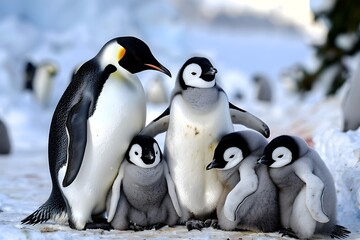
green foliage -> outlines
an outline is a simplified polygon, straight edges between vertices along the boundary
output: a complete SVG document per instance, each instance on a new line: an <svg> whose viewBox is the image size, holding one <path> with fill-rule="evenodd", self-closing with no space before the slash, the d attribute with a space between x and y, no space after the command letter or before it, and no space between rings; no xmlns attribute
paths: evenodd
<svg viewBox="0 0 360 240"><path fill-rule="evenodd" d="M310 73L305 71L304 72L303 76L298 83L298 91L303 92L310 91L312 88L315 82L319 80L321 75L325 73L330 68L334 66L338 66L338 71L330 78L325 80L330 81L328 92L326 93L329 95L334 94L342 85L347 79L349 75L344 59L359 52L360 48L360 0L336 0L333 7L330 10L321 12L314 13L315 17L315 21L324 20L330 26L325 40L323 44L314 47L318 58L320 59L319 67L314 71ZM345 49L338 44L339 38L345 34L354 34L355 40L352 45Z"/></svg>

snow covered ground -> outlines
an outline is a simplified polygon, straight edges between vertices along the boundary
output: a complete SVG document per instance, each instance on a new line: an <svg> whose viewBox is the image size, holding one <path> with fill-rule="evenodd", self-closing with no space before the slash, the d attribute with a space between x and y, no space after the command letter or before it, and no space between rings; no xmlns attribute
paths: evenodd
<svg viewBox="0 0 360 240"><path fill-rule="evenodd" d="M259 234L247 232L227 232L210 229L189 232L183 227L169 228L141 232L123 231L103 231L99 230L75 231L66 226L49 223L32 226L20 224L20 220L32 212L46 200L50 192L51 185L47 162L47 140L51 116L58 100L67 85L73 69L80 63L92 57L106 41L113 37L123 35L136 35L149 44L155 56L176 76L178 70L186 59L197 54L209 57L218 70L219 81L228 94L230 101L263 119L271 128L271 138L284 134L297 134L307 139L321 155L334 176L338 193L338 222L352 230L351 239L360 239L360 169L360 130L344 133L340 131L342 124L340 107L346 87L333 98L325 99L319 90L303 98L287 90L280 76L283 70L297 63L314 64L308 40L313 37L306 26L273 19L276 9L271 16L252 12L234 16L225 3L232 5L233 1L219 1L219 6L211 5L205 0L200 2L219 11L216 16L204 15L203 4L189 5L190 1L169 1L161 0L150 3L141 1L122 1L121 5L111 0L101 1L53 1L49 4L39 0L28 2L15 0L0 2L0 116L8 125L13 146L12 155L0 157L0 239L142 239L186 238L195 239L281 239L279 233ZM23 63L27 58L39 63L47 59L53 61L59 66L59 73L55 78L53 95L47 107L40 106L30 93L21 92ZM271 104L259 102L255 99L255 88L251 78L257 72L265 73L270 79L276 97ZM166 108L167 104L148 104L148 121L154 119ZM153 78L159 77L156 73L150 71L138 74L146 89ZM169 95L175 79L164 79ZM189 20L188 15L193 17L193 21ZM243 97L237 98L240 93Z"/></svg>

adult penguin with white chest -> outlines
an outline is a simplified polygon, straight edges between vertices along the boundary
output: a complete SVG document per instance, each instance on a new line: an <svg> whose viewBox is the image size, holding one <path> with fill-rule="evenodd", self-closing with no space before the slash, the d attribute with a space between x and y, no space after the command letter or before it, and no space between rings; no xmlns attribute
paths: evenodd
<svg viewBox="0 0 360 240"><path fill-rule="evenodd" d="M179 223L186 223L188 230L205 226L200 222L215 215L215 209L224 187L219 180L216 171L206 171L206 167L212 160L215 148L222 136L234 131L233 123L241 124L259 131L268 138L270 132L268 126L261 120L247 112L229 103L226 93L216 83L215 76L217 72L209 60L203 57L193 57L186 61L180 69L172 95L170 106L157 118L142 130L141 134L153 136L166 131L164 153L168 163L170 172L175 184L182 210L182 216ZM201 220L199 222L192 219Z"/></svg>
<svg viewBox="0 0 360 240"><path fill-rule="evenodd" d="M109 40L95 57L82 65L60 99L53 116L50 129L48 152L50 173L53 185L49 199L32 214L23 220L22 223L34 224L50 220L68 220L70 227L79 229L106 227L106 220L100 223L92 222L95 217L104 214L106 206L106 197L117 174L121 162L131 140L145 125L146 111L146 102L143 88L135 73L145 70L153 69L166 74L171 77L169 70L159 63L152 54L148 46L142 41L134 37L121 37Z"/></svg>

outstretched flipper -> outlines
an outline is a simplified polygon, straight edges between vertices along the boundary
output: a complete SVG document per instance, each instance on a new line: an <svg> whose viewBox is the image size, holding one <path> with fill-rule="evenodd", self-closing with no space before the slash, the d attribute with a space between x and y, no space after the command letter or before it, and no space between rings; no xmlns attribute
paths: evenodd
<svg viewBox="0 0 360 240"><path fill-rule="evenodd" d="M85 97L72 107L69 113L66 124L66 129L68 136L68 148L67 167L65 175L62 183L63 187L69 186L75 179L80 169L83 159L85 151L87 140L87 120L89 116L89 111L91 103L91 99Z"/></svg>
<svg viewBox="0 0 360 240"><path fill-rule="evenodd" d="M299 159L294 166L295 173L306 185L306 205L313 219L321 223L325 223L329 221L329 219L323 211L323 196L324 184L319 177L313 174L308 164L304 163L304 160Z"/></svg>
<svg viewBox="0 0 360 240"><path fill-rule="evenodd" d="M181 217L182 215L181 209L179 204L176 192L175 185L170 175L169 169L166 162L164 161L163 160L164 167L164 171L167 184L169 194L173 205L175 209L178 216Z"/></svg>
<svg viewBox="0 0 360 240"><path fill-rule="evenodd" d="M121 185L122 180L124 176L124 161L123 164L121 164L118 174L112 186L111 193L110 208L109 206L108 213L108 220L106 221L110 222L112 221L115 215L120 197Z"/></svg>
<svg viewBox="0 0 360 240"><path fill-rule="evenodd" d="M270 130L266 123L264 122L260 119L246 111L237 107L231 103L229 102L230 113L231 115L231 119L234 124L240 124L252 129L253 129L259 132L267 138L270 136Z"/></svg>
<svg viewBox="0 0 360 240"><path fill-rule="evenodd" d="M240 180L238 184L233 188L227 196L225 201L223 210L225 217L231 221L236 221L236 212L241 206L241 205L249 195L253 194L257 190L258 186L258 178L255 172L254 168L257 162L258 157L250 156L241 164L241 168L239 168L240 176Z"/></svg>
<svg viewBox="0 0 360 240"><path fill-rule="evenodd" d="M170 107L168 107L165 111L150 123L138 134L141 135L147 135L153 137L154 137L159 134L165 132L168 128L169 124L170 112Z"/></svg>

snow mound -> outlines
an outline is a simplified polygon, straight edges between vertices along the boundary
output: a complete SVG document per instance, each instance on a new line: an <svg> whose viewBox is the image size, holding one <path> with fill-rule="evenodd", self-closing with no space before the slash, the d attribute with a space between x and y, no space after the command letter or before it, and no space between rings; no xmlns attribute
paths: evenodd
<svg viewBox="0 0 360 240"><path fill-rule="evenodd" d="M345 225L349 221L360 218L360 128L355 131L342 132L341 130L334 128L326 128L319 130L314 137L314 144L315 148L323 159L332 173L335 183L337 191L338 209L338 216L340 223Z"/></svg>

